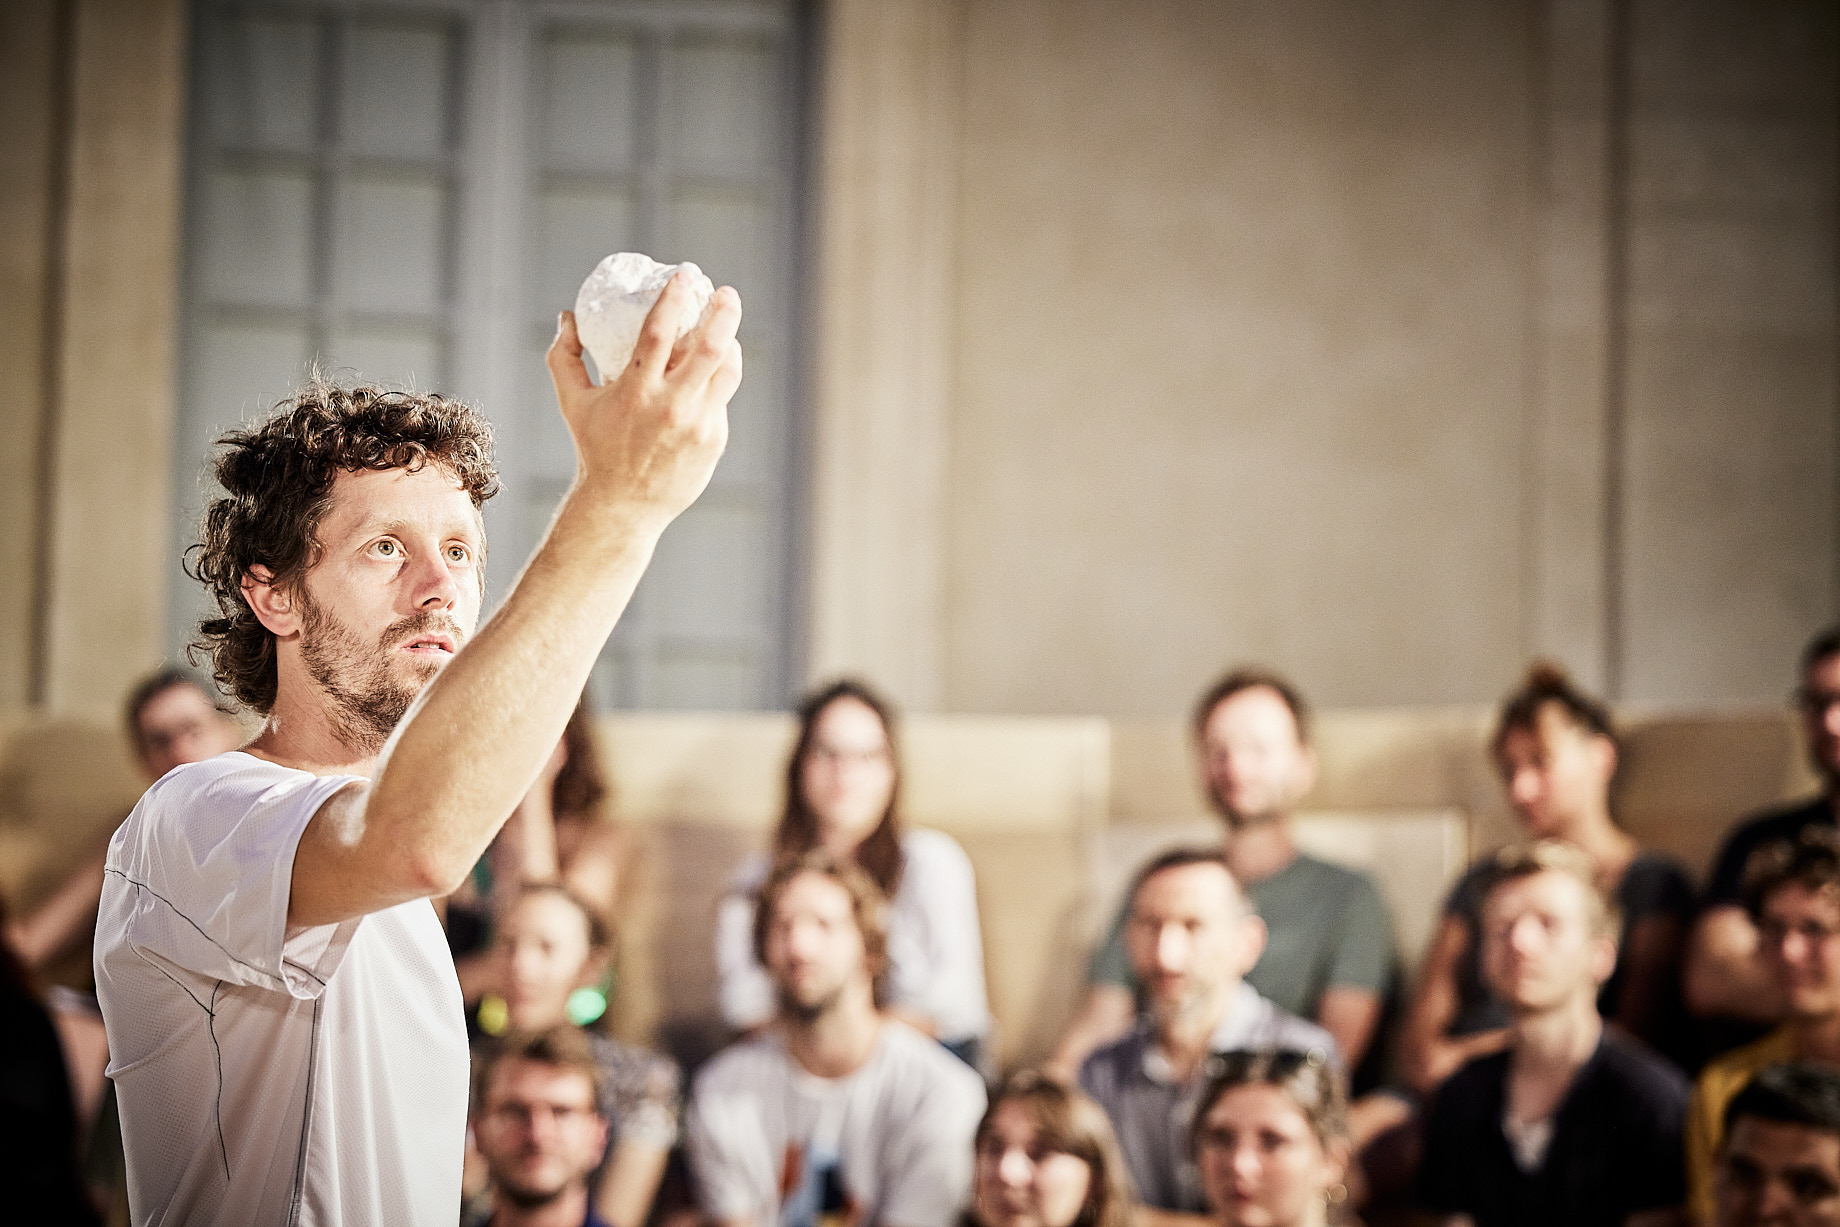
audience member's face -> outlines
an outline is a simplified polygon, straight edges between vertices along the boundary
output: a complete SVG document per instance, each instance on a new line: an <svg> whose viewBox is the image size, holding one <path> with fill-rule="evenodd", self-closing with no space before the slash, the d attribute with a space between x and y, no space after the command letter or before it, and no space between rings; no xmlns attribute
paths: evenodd
<svg viewBox="0 0 1840 1227"><path fill-rule="evenodd" d="M556 893L531 894L518 900L501 919L494 942L502 967L503 990L512 1026L521 1029L535 1029L564 1022L568 995L581 984L591 953L587 919L572 901Z"/></svg>
<svg viewBox="0 0 1840 1227"><path fill-rule="evenodd" d="M1592 995L1614 967L1615 947L1609 939L1593 933L1589 887L1567 873L1544 871L1504 882L1490 892L1483 911L1482 958L1484 975L1495 994L1516 1012L1539 1013L1565 1005L1579 994Z"/></svg>
<svg viewBox="0 0 1840 1227"><path fill-rule="evenodd" d="M157 780L175 767L207 759L236 748L241 739L237 724L217 709L198 687L189 683L178 683L158 692L144 703L136 719L140 760L147 777Z"/></svg>
<svg viewBox="0 0 1840 1227"><path fill-rule="evenodd" d="M1263 948L1264 928L1250 912L1233 877L1219 865L1205 863L1166 869L1150 877L1137 889L1126 927L1127 948L1154 1015L1161 1021L1171 1022L1193 1011L1219 1003L1256 961Z"/></svg>
<svg viewBox="0 0 1840 1227"><path fill-rule="evenodd" d="M800 769L800 784L805 800L818 821L820 840L836 855L849 855L881 822L892 798L895 776L894 761L885 728L875 711L859 700L846 696L827 704L813 724L813 735Z"/></svg>
<svg viewBox="0 0 1840 1227"><path fill-rule="evenodd" d="M474 1125L475 1142L487 1165L497 1196L526 1209L542 1206L585 1181L599 1163L607 1142L608 1126L595 1107L591 1080L583 1073L529 1060L506 1060L493 1071Z"/></svg>
<svg viewBox="0 0 1840 1227"><path fill-rule="evenodd" d="M804 873L791 880L778 894L765 938L766 967L775 984L782 1010L794 1020L809 1021L829 1012L851 985L868 977L865 948L850 893L836 881L819 873Z"/></svg>
<svg viewBox="0 0 1840 1227"><path fill-rule="evenodd" d="M1833 887L1810 888L1796 881L1777 886L1764 900L1759 915L1759 943L1767 963L1784 988L1791 1015L1817 1017L1840 1013L1840 891Z"/></svg>
<svg viewBox="0 0 1840 1227"><path fill-rule="evenodd" d="M1236 829L1284 817L1314 784L1315 770L1314 754L1302 743L1296 721L1280 694L1268 686L1255 686L1238 692L1218 704L1207 718L1202 729L1201 748L1208 792L1218 812Z"/></svg>
<svg viewBox="0 0 1840 1227"><path fill-rule="evenodd" d="M1801 709L1812 765L1830 790L1840 788L1840 652L1816 661L1802 678Z"/></svg>
<svg viewBox="0 0 1840 1227"><path fill-rule="evenodd" d="M1299 1106L1279 1087L1249 1083L1224 1092L1207 1112L1197 1136L1197 1160L1205 1197L1224 1222L1234 1227L1284 1227L1307 1221L1311 1210L1321 1207L1329 1190L1343 1181L1346 1164L1339 1154L1327 1150Z"/></svg>
<svg viewBox="0 0 1840 1227"><path fill-rule="evenodd" d="M1735 1121L1720 1159L1716 1182L1716 1227L1840 1227L1840 1136L1808 1126L1741 1116Z"/></svg>
<svg viewBox="0 0 1840 1227"><path fill-rule="evenodd" d="M313 683L326 695L341 726L377 741L389 734L418 694L472 633L480 609L483 536L479 517L463 487L437 465L411 472L401 469L338 474L329 508L319 528L320 556L298 587L296 599L302 663Z"/></svg>
<svg viewBox="0 0 1840 1227"><path fill-rule="evenodd" d="M977 1145L972 1204L973 1215L981 1227L1069 1227L1084 1208L1093 1173L1082 1158L1046 1147L1025 1105L1012 1099L999 1104Z"/></svg>
<svg viewBox="0 0 1840 1227"><path fill-rule="evenodd" d="M1536 838L1566 838L1575 832L1581 818L1594 810L1604 810L1616 759L1612 743L1576 725L1559 704L1548 702L1537 712L1534 727L1510 729L1503 738L1498 761L1512 807L1529 834Z"/></svg>

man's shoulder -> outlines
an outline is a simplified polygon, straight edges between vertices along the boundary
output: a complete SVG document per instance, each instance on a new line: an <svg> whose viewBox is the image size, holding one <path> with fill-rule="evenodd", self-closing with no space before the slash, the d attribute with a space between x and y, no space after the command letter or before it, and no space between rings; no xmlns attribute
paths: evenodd
<svg viewBox="0 0 1840 1227"><path fill-rule="evenodd" d="M922 875L940 871L964 870L970 868L970 860L963 848L953 837L941 831L927 828L909 828L901 836L901 845L907 871L919 870Z"/></svg>
<svg viewBox="0 0 1840 1227"><path fill-rule="evenodd" d="M215 818L233 819L272 787L296 778L311 780L311 774L275 764L240 751L234 751L173 768L150 786L111 840L109 862L113 868L119 860L131 855L137 841L163 832L169 825L194 835L205 835Z"/></svg>
<svg viewBox="0 0 1840 1227"><path fill-rule="evenodd" d="M1811 798L1754 812L1741 819L1726 841L1726 847L1754 846L1780 838L1793 838L1810 825L1834 825L1835 819L1832 801L1824 794Z"/></svg>
<svg viewBox="0 0 1840 1227"><path fill-rule="evenodd" d="M1448 1119L1494 1119L1495 1113L1494 1104L1498 1104L1503 1094L1512 1054L1505 1050L1472 1058L1447 1078L1434 1094L1435 1113Z"/></svg>
<svg viewBox="0 0 1840 1227"><path fill-rule="evenodd" d="M1078 1080L1082 1088L1102 1102L1141 1071L1148 1035L1141 1025L1122 1036L1093 1050L1081 1064Z"/></svg>
<svg viewBox="0 0 1840 1227"><path fill-rule="evenodd" d="M1689 1087L1685 1076L1676 1066L1638 1042L1627 1040L1613 1032L1605 1031L1597 1057L1599 1076L1619 1103L1662 1104L1676 1110L1683 1109L1689 1095Z"/></svg>
<svg viewBox="0 0 1840 1227"><path fill-rule="evenodd" d="M696 1074L693 1085L693 1097L699 1099L748 1091L758 1091L769 1082L782 1083L790 1070L790 1059L779 1036L770 1028L757 1035L737 1040L711 1058Z"/></svg>
<svg viewBox="0 0 1840 1227"><path fill-rule="evenodd" d="M946 1050L940 1043L897 1019L887 1019L883 1025L883 1035L873 1062L881 1065L883 1077L922 1089L934 1089L947 1094L984 1096L984 1086L981 1078L969 1066Z"/></svg>
<svg viewBox="0 0 1840 1227"><path fill-rule="evenodd" d="M1728 1098L1757 1072L1769 1065L1794 1059L1794 1048L1786 1028L1779 1027L1758 1039L1711 1060L1701 1070L1694 1086L1701 1096L1722 1100Z"/></svg>

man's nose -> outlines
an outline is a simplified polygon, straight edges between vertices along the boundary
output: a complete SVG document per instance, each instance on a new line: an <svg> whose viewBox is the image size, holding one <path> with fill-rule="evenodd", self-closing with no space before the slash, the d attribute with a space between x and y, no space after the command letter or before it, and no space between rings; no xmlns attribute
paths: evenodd
<svg viewBox="0 0 1840 1227"><path fill-rule="evenodd" d="M1033 1175L1033 1166L1024 1150L1016 1146L1011 1146L1004 1151L999 1161L998 1176L1006 1187L1023 1187L1029 1183Z"/></svg>
<svg viewBox="0 0 1840 1227"><path fill-rule="evenodd" d="M1538 800L1542 790L1539 774L1530 768L1524 768L1514 772L1510 779L1509 791L1512 800L1519 804L1526 805L1531 804Z"/></svg>
<svg viewBox="0 0 1840 1227"><path fill-rule="evenodd" d="M411 581L413 585L413 602L418 609L424 611L453 608L458 596L458 581L443 552L439 549L426 553L416 562Z"/></svg>
<svg viewBox="0 0 1840 1227"><path fill-rule="evenodd" d="M1191 943L1188 934L1178 925L1165 925L1158 930L1155 948L1156 966L1165 971L1183 971L1187 969Z"/></svg>

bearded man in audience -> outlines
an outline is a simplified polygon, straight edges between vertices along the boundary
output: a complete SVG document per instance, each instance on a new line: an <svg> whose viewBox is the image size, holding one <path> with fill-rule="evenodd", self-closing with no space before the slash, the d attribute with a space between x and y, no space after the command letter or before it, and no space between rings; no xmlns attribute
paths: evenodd
<svg viewBox="0 0 1840 1227"><path fill-rule="evenodd" d="M478 1149L491 1181L484 1210L463 1217L464 1227L609 1227L594 1211L589 1185L608 1145L609 1124L598 1108L601 1071L586 1034L577 1027L563 1026L531 1034L513 1035L488 1049L476 1073L472 1128Z"/></svg>
<svg viewBox="0 0 1840 1227"><path fill-rule="evenodd" d="M1840 1073L1825 1067L1806 1064L1780 1064L1764 1068L1734 1096L1725 1111L1718 1160L1715 1227L1840 1227Z"/></svg>
<svg viewBox="0 0 1840 1227"><path fill-rule="evenodd" d="M1282 1011L1243 979L1265 946L1265 926L1252 909L1218 848L1176 850L1159 856L1141 871L1131 892L1124 937L1133 967L1148 996L1146 1016L1129 1035L1092 1053L1080 1067L1079 1085L1107 1111L1143 1207L1144 1227L1208 1223L1204 1193L1188 1141L1210 1054L1240 1049L1283 1048L1319 1052L1332 1063L1341 1060L1333 1039L1325 1029Z"/></svg>
<svg viewBox="0 0 1840 1227"><path fill-rule="evenodd" d="M1617 922L1613 906L1597 885L1594 861L1572 845L1547 840L1499 853L1486 891L1481 926L1483 977L1511 1015L1509 1048L1468 1061L1437 1090L1428 1114L1417 1190L1420 1205L1438 1215L1466 1215L1475 1227L1627 1227L1677 1223L1684 1190L1681 1136L1688 1088L1678 1071L1640 1045L1606 1030L1596 1005L1597 992L1615 967Z"/></svg>
<svg viewBox="0 0 1840 1227"><path fill-rule="evenodd" d="M1687 1004L1697 1014L1750 1022L1749 1035L1781 1018L1786 1005L1742 898L1743 876L1751 856L1762 847L1783 839L1793 840L1810 827L1834 829L1840 813L1840 625L1817 634L1802 651L1796 701L1810 763L1821 783L1821 791L1810 799L1748 818L1729 835L1716 858L1699 917L1690 938L1683 983ZM1740 1026L1732 1034L1740 1041L1747 1032Z"/></svg>
<svg viewBox="0 0 1840 1227"><path fill-rule="evenodd" d="M1317 759L1310 741L1310 712L1300 692L1284 678L1262 669L1241 669L1222 677L1198 700L1191 723L1208 797L1223 823L1222 851L1229 868L1267 928L1266 954L1245 976L1259 993L1288 1012L1314 1020L1331 1034L1352 1068L1360 1066L1376 1034L1396 966L1390 915L1369 876L1310 856L1298 849L1292 827L1293 810L1315 784ZM1089 963L1086 1000L1047 1065L1058 1076L1069 1077L1090 1050L1125 1033L1133 1023L1142 987L1126 947L1128 900Z"/></svg>
<svg viewBox="0 0 1840 1227"><path fill-rule="evenodd" d="M754 950L778 994L778 1015L764 1032L735 1044L712 1060L695 1081L687 1130L689 1155L704 1212L720 1227L951 1227L969 1197L974 1134L987 1102L983 1083L974 1072L929 1037L880 1010L878 984L886 968L887 899L862 868L817 850L781 863L762 886L755 912Z"/></svg>

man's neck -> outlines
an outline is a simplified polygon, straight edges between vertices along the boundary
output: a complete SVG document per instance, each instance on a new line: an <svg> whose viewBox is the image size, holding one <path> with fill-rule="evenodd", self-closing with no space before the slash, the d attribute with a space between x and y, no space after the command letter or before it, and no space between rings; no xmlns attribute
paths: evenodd
<svg viewBox="0 0 1840 1227"><path fill-rule="evenodd" d="M277 764L322 775L344 774L372 776L379 750L353 747L339 735L337 726L327 718L324 698L303 679L282 669L275 702L258 736L245 747L246 752Z"/></svg>
<svg viewBox="0 0 1840 1227"><path fill-rule="evenodd" d="M1209 1054L1213 1035L1226 1020L1236 999L1239 982L1235 981L1204 1001L1196 1002L1176 1016L1156 1019L1154 1038L1156 1047L1168 1063L1176 1082L1186 1082L1197 1072Z"/></svg>
<svg viewBox="0 0 1840 1227"><path fill-rule="evenodd" d="M781 1027L788 1053L800 1068L817 1077L842 1078L854 1073L867 1063L880 1037L884 1021L867 990L860 993L846 991L831 1008L809 1020L786 1018Z"/></svg>
<svg viewBox="0 0 1840 1227"><path fill-rule="evenodd" d="M1551 1090L1563 1090L1596 1050L1602 1035L1603 1024L1592 994L1583 994L1549 1011L1519 1015L1511 1026L1510 1075L1512 1081L1533 1083ZM1539 1119L1537 1115L1522 1119Z"/></svg>
<svg viewBox="0 0 1840 1227"><path fill-rule="evenodd" d="M588 1196L586 1181L582 1179L574 1182L554 1198L538 1206L522 1208L508 1199L496 1198L493 1217L488 1221L488 1227L582 1227L587 1218Z"/></svg>
<svg viewBox="0 0 1840 1227"><path fill-rule="evenodd" d="M1288 815L1276 815L1240 827L1228 822L1223 843L1223 851L1231 872L1242 885L1255 883L1273 876L1289 866L1297 854Z"/></svg>
<svg viewBox="0 0 1840 1227"><path fill-rule="evenodd" d="M1840 1013L1823 1015L1792 1017L1787 1025L1794 1051L1798 1057L1832 1066L1840 1066Z"/></svg>

